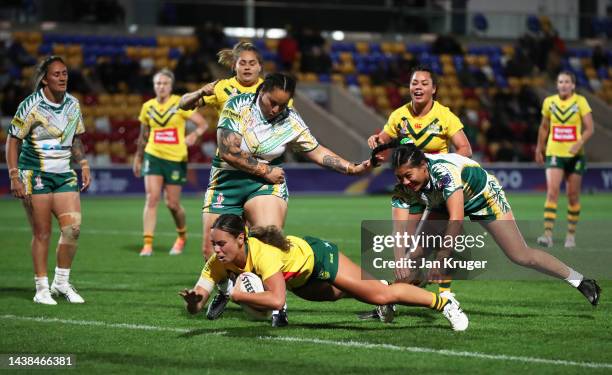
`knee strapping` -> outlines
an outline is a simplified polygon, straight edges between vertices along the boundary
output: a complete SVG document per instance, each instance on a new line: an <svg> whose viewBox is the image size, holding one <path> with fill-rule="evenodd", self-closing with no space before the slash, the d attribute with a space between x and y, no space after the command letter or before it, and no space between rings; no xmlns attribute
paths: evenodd
<svg viewBox="0 0 612 375"><path fill-rule="evenodd" d="M59 244L72 245L76 245L80 233L81 215L79 212L70 212L59 215L58 219L60 224L61 236L60 234Z"/></svg>

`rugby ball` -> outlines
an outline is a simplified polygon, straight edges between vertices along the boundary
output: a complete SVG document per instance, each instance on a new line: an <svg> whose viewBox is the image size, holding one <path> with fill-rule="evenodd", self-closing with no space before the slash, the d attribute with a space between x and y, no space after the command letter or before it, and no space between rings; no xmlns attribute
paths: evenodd
<svg viewBox="0 0 612 375"><path fill-rule="evenodd" d="M249 293L259 293L264 291L264 286L262 281L260 277L253 273L249 272L246 272L239 275L238 279L238 283L241 291ZM244 311L250 318L258 320L265 320L270 318L272 314L272 310L262 310L256 309L247 304L241 304L241 306Z"/></svg>

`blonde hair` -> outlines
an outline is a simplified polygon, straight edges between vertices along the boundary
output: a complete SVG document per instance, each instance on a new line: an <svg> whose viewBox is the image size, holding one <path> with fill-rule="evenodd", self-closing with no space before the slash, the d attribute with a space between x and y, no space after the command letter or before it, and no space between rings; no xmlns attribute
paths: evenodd
<svg viewBox="0 0 612 375"><path fill-rule="evenodd" d="M232 49L225 49L221 50L217 53L219 65L220 64L235 71L235 65L239 58L241 53L245 51L251 51L255 54L260 65L263 65L262 57L257 47L253 43L247 42L239 42L234 45Z"/></svg>
<svg viewBox="0 0 612 375"><path fill-rule="evenodd" d="M154 74L153 79L154 80L159 75L163 75L171 79L171 83L173 85L175 81L175 77L172 71L167 68L163 68Z"/></svg>

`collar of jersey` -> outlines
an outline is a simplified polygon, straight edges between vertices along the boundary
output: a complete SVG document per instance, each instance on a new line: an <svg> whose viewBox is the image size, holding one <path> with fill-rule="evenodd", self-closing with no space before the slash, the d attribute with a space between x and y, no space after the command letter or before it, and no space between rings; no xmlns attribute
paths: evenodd
<svg viewBox="0 0 612 375"><path fill-rule="evenodd" d="M64 95L63 99L61 103L55 103L50 101L46 96L43 91L43 89L42 87L39 91L39 92L42 97L44 102L49 105L55 108L59 108L64 104L67 99L67 91Z"/></svg>

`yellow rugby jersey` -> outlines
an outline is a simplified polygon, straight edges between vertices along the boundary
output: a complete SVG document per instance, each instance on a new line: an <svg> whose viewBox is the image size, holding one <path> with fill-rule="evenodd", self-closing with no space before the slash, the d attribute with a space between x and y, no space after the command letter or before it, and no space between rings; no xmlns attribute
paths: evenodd
<svg viewBox="0 0 612 375"><path fill-rule="evenodd" d="M151 99L143 104L139 117L140 122L149 126L151 130L145 152L159 158L172 161L179 162L187 161L187 147L185 143L185 127L186 121L192 114L194 110L183 110L179 109L178 105L180 98L178 95L171 95L166 102L162 104L158 102L156 98Z"/></svg>
<svg viewBox="0 0 612 375"><path fill-rule="evenodd" d="M210 292L217 283L244 272L251 272L257 274L264 281L278 272L282 272L287 288L291 290L305 284L313 272L314 264L314 252L308 243L302 239L294 236L286 237L292 243L288 252L264 243L250 236L245 244L246 262L244 270L232 264L223 263L214 255L208 260L202 271L200 280L198 284Z"/></svg>
<svg viewBox="0 0 612 375"><path fill-rule="evenodd" d="M557 95L553 95L546 98L543 103L541 112L544 117L550 119L550 127L546 150L546 156L571 157L575 156L568 152L574 144L582 138L582 117L591 112L591 108L586 100L582 95L574 94L565 100L563 100ZM582 149L579 154L583 153Z"/></svg>
<svg viewBox="0 0 612 375"><path fill-rule="evenodd" d="M259 78L256 84L249 86L244 86L239 83L235 76L228 79L224 79L217 82L214 88L214 95L204 97L205 104L212 106L220 113L224 105L230 97L238 94L247 93L254 93L258 87L263 81L263 79Z"/></svg>
<svg viewBox="0 0 612 375"><path fill-rule="evenodd" d="M457 116L452 113L449 108L435 101L432 108L426 115L419 117L414 117L411 113L411 102L395 110L390 116L383 129L391 138L406 137L414 141L415 145L427 153L448 153L450 141L451 137L463 128L463 125Z"/></svg>

